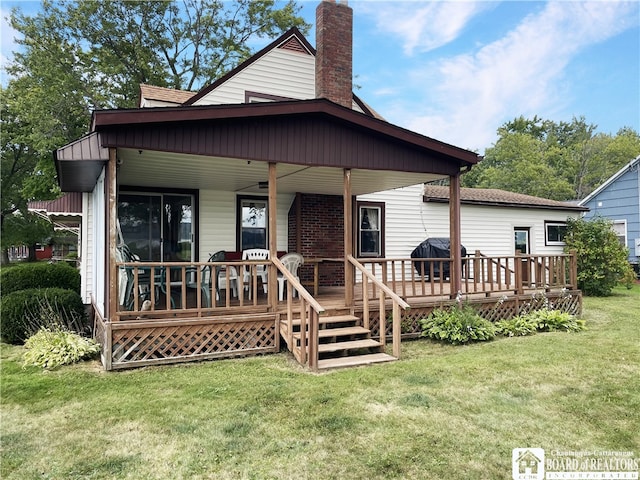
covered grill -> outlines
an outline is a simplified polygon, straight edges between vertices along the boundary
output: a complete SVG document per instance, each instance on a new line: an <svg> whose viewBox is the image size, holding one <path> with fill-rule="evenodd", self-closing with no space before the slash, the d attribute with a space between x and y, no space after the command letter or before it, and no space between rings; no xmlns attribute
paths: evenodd
<svg viewBox="0 0 640 480"><path fill-rule="evenodd" d="M450 251L450 238L428 238L417 246L411 253L411 258L424 259L436 259L441 258L446 259L451 258ZM429 278L431 271L431 263L433 263L433 276L447 278L450 274L450 263L447 261L432 261L426 260L413 262L415 269L419 275ZM462 268L463 272L465 264L464 257L466 257L466 248L461 245ZM442 276L440 270L442 265Z"/></svg>

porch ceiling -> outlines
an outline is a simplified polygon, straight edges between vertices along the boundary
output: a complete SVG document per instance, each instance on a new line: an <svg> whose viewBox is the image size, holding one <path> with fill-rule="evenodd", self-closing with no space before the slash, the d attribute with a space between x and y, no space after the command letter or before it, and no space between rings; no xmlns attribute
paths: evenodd
<svg viewBox="0 0 640 480"><path fill-rule="evenodd" d="M248 193L266 193L266 189L260 188L259 183L268 181L268 162L202 156L133 149L119 149L117 154L118 162L118 183L122 185L145 187L221 190ZM277 166L277 185L278 193L313 193L335 195L343 195L343 172L341 168L321 167L307 167L299 165L280 163ZM443 177L443 175L355 169L352 173L352 193L358 195L418 184Z"/></svg>

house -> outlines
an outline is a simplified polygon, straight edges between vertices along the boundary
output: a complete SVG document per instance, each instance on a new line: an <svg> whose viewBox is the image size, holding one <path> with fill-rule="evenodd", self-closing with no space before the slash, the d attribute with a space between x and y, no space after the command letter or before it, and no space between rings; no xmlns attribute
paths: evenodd
<svg viewBox="0 0 640 480"><path fill-rule="evenodd" d="M141 86L140 109L94 111L89 135L55 151L56 166L62 191L83 192L84 210L83 237L88 243L81 264L83 299L94 308L95 336L103 347L102 359L106 369L274 352L279 350L281 339L299 362L317 370L391 360L400 356L401 323L416 325L420 317L464 291L482 298L511 292L514 304L529 286L572 289L576 286L574 258L564 255L535 258L537 278L524 279L513 257L494 261L487 256L474 264L473 279L463 278L461 255L439 260L451 266L449 279L416 277L411 258L387 259L383 251L384 217L375 205L360 205L356 197L444 179L450 183L449 236L454 247L460 244L460 175L479 161L477 154L387 123L352 92L351 48L352 10L346 4L323 1L317 7L316 51L295 27L217 81L195 93ZM299 277L286 269L279 258L284 251L302 254L305 262ZM256 248L265 254L259 258L245 256ZM279 301L279 285L286 287L286 300ZM388 336L392 342L392 355L384 352Z"/></svg>
<svg viewBox="0 0 640 480"><path fill-rule="evenodd" d="M639 270L640 248L640 156L638 156L613 175L589 195L579 202L579 205L588 207L589 211L584 215L584 219L590 219L598 216L608 218L613 222L612 226L622 244L629 248L629 260L638 274Z"/></svg>
<svg viewBox="0 0 640 480"><path fill-rule="evenodd" d="M51 245L44 246L36 252L36 256L39 260L44 259L62 260L67 258L71 255L79 256L82 249L82 240L80 235L82 220L82 202L83 198L81 192L69 192L57 199L48 201L31 201L28 205L29 211L45 217L53 224L56 236Z"/></svg>
<svg viewBox="0 0 640 480"><path fill-rule="evenodd" d="M531 255L562 254L564 245L563 240L567 217L577 218L588 209L568 202L562 202L495 189L460 188L461 216L461 241L470 255L477 251L485 255L514 255L518 252ZM445 186L420 184L391 191L379 192L358 197L359 205L379 205L386 213L385 254L390 257L406 256L421 242L427 238L449 236L449 188Z"/></svg>

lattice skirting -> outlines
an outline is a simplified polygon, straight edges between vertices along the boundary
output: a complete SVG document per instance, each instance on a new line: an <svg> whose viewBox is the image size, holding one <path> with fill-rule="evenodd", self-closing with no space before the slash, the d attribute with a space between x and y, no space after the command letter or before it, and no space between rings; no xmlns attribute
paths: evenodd
<svg viewBox="0 0 640 480"><path fill-rule="evenodd" d="M260 354L277 351L275 316L247 320L215 319L196 319L190 320L118 322L105 323L107 335L112 337L105 355L110 354L110 358L103 358L103 364L106 369L117 369L160 364Z"/></svg>
<svg viewBox="0 0 640 480"><path fill-rule="evenodd" d="M494 322L504 319L509 319L515 316L546 307L563 311L571 314L578 315L582 314L582 296L581 291L554 292L537 292L529 295L513 296L498 298L475 299L466 302L477 310L480 316L490 321ZM427 317L436 308L446 308L456 302L452 300L428 305L413 305L410 310L402 313L401 329L403 338L417 338L421 332L420 320ZM380 320L378 311L371 311L370 316L370 327L373 337L380 337ZM391 312L387 310L386 335L390 338L392 334Z"/></svg>

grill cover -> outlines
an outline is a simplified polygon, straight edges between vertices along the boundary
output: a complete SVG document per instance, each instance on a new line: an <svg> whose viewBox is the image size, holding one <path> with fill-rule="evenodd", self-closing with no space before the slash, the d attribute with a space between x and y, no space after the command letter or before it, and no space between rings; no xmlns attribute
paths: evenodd
<svg viewBox="0 0 640 480"><path fill-rule="evenodd" d="M417 246L411 253L411 258L450 258L450 238L428 238ZM430 264L433 263L433 273L434 277L441 277L440 269L441 263L437 261L413 262L416 270L419 275L424 275L427 279L430 274L431 268ZM443 271L441 276L448 277L450 273L450 266L449 262L444 262L442 266ZM461 256L466 258L466 248L461 245ZM462 267L464 272L465 261L462 260Z"/></svg>

